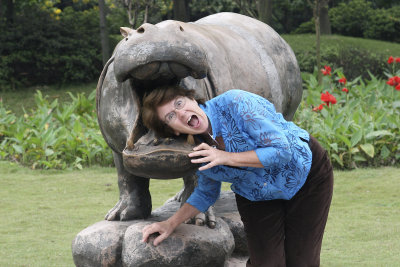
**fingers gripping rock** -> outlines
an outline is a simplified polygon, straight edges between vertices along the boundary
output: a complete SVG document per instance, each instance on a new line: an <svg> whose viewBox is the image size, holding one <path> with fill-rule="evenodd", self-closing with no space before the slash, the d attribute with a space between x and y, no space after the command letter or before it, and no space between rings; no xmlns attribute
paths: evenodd
<svg viewBox="0 0 400 267"><path fill-rule="evenodd" d="M122 247L122 261L125 266L218 266L222 266L226 258L231 255L234 249L234 239L228 225L222 219L218 219L217 229L210 229L207 227L199 227L194 225L182 224L178 226L172 234L161 243L156 246L153 245L154 241L161 235L150 235L147 243L142 242L142 229L148 224L154 222L139 222L131 226L126 230Z"/></svg>

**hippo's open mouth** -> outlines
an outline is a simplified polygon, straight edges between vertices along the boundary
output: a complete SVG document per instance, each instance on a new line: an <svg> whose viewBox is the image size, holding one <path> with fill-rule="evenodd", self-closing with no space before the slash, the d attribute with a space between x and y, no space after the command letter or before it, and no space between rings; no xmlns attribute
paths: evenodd
<svg viewBox="0 0 400 267"><path fill-rule="evenodd" d="M178 23L166 23L166 25L160 25L156 26L149 24L145 24L136 30L124 28L121 31L126 38L118 46L115 53L115 60L114 71L117 81L122 82L127 79L132 78L143 81L157 81L166 82L177 79L180 80L186 77L191 76L196 79L201 79L207 76L207 62L206 53L198 46L186 40L191 37L186 36L183 26ZM173 31L179 36L181 41L177 42L177 36L170 33Z"/></svg>
<svg viewBox="0 0 400 267"><path fill-rule="evenodd" d="M177 62L169 62L155 61L144 65L140 65L129 70L128 71L119 73L120 80L124 80L128 78L132 78L143 81L158 81L157 85L158 84L168 83L170 81L175 80L179 80L189 76L196 78L204 78L206 74L204 70L195 70L190 67L184 65Z"/></svg>
<svg viewBox="0 0 400 267"><path fill-rule="evenodd" d="M134 105L137 110L133 124L133 128L126 146L122 153L125 168L134 174L143 177L165 179L178 178L193 172L198 167L196 164L192 164L188 155L194 147L194 141L188 142L186 137L161 139L156 137L152 131L144 128L141 122L140 114L142 99L145 94L156 87L173 83L177 83L183 79L190 76L196 79L201 79L207 76L208 65L205 52L193 43L183 41L177 42L175 37L168 34L160 37L163 33L157 30L155 26L150 24L144 24L137 30L125 29L125 40L121 41L115 51L113 67L116 80L121 83L130 80ZM177 27L177 34L184 35L184 30L181 25L174 23L165 27ZM200 120L195 116L191 116L188 120L188 125L195 126ZM145 42L142 38L147 34Z"/></svg>

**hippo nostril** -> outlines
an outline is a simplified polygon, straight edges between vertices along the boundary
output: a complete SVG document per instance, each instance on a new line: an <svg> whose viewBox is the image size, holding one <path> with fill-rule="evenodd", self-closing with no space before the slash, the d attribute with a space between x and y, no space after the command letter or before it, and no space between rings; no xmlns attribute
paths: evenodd
<svg viewBox="0 0 400 267"><path fill-rule="evenodd" d="M141 27L137 29L137 32L140 33L144 33L145 31L146 30L142 27Z"/></svg>
<svg viewBox="0 0 400 267"><path fill-rule="evenodd" d="M183 33L184 30L182 26L179 27L180 31L182 31Z"/></svg>

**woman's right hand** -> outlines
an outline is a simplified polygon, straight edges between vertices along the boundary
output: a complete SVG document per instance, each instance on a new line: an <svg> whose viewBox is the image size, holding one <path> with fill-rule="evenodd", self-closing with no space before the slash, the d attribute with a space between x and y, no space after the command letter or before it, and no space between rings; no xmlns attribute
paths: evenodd
<svg viewBox="0 0 400 267"><path fill-rule="evenodd" d="M225 165L235 167L248 167L263 168L263 166L254 150L241 152L228 152L214 148L205 143L203 143L192 149L195 151L187 155L190 157L199 157L201 158L192 159L191 162L199 164L202 163L206 163L205 165L200 167L199 170L202 171L213 167L219 165Z"/></svg>
<svg viewBox="0 0 400 267"><path fill-rule="evenodd" d="M156 246L162 242L164 240L173 232L175 228L173 227L172 223L167 220L160 222L154 223L150 225L145 226L142 231L143 237L142 242L148 242L148 239L151 234L158 232L160 235L153 241L154 246Z"/></svg>
<svg viewBox="0 0 400 267"><path fill-rule="evenodd" d="M230 153L222 150L217 149L211 146L206 143L201 143L201 144L193 148L194 151L187 155L192 158L193 157L198 157L200 158L190 160L193 163L199 164L203 163L207 163L205 165L200 167L199 170L202 171L213 167L219 165L228 165Z"/></svg>

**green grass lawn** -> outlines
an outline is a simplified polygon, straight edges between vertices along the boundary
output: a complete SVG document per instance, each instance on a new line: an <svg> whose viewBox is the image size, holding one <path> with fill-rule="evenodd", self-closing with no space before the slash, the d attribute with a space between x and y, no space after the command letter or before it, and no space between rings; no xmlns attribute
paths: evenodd
<svg viewBox="0 0 400 267"><path fill-rule="evenodd" d="M88 226L103 219L104 215L117 202L118 194L115 169L111 168L91 168L80 171L33 171L8 162L0 162L0 266L73 266L71 243L76 234ZM342 172L336 170L334 196L322 251L322 266L398 266L398 253L400 249L400 202L399 194L400 182L399 168L380 168L378 169L364 169ZM174 180L151 180L153 207L157 207L181 189L182 179ZM224 189L228 188L225 184Z"/></svg>
<svg viewBox="0 0 400 267"><path fill-rule="evenodd" d="M337 35L322 35L320 41L321 39L321 49L326 49L337 48L348 46L357 47L371 51L371 52L380 53L389 57L390 55L394 56L399 54L400 48L400 44L396 43L370 39L352 37ZM289 44L293 49L297 51L301 51L310 50L310 48L315 47L315 34L283 34L282 36Z"/></svg>

